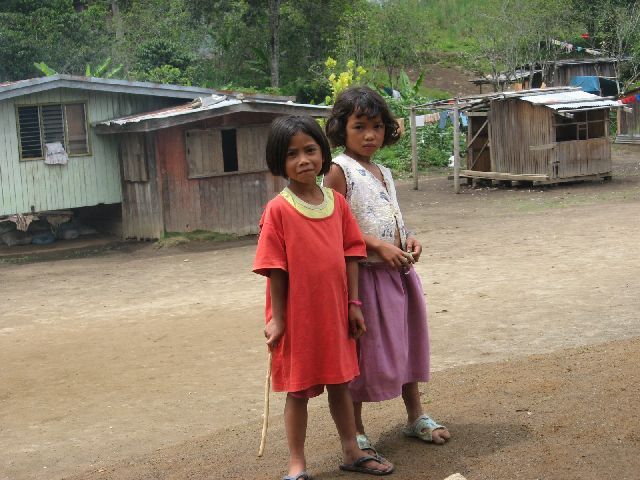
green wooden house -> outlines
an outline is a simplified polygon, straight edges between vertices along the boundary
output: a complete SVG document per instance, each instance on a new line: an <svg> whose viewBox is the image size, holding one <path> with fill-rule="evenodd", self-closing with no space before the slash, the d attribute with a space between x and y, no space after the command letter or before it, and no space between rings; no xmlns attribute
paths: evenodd
<svg viewBox="0 0 640 480"><path fill-rule="evenodd" d="M9 215L41 212L118 203L122 202L122 186L118 156L118 140L112 136L96 135L92 125L105 120L176 105L200 96L212 94L212 90L200 88L110 79L79 77L61 74L53 76L0 84L0 218Z"/></svg>

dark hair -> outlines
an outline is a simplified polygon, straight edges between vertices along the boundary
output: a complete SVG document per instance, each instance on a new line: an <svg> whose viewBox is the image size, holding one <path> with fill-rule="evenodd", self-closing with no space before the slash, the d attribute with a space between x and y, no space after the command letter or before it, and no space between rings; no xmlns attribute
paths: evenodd
<svg viewBox="0 0 640 480"><path fill-rule="evenodd" d="M285 167L289 145L292 137L298 133L303 133L310 136L319 146L322 152L323 162L320 174L324 174L328 172L331 165L331 152L329 143L321 128L316 120L309 116L301 116L291 115L276 118L272 123L267 142L266 149L266 161L270 171L273 175L287 178Z"/></svg>
<svg viewBox="0 0 640 480"><path fill-rule="evenodd" d="M355 112L358 117L364 115L370 118L380 115L385 127L385 134L382 146L391 145L397 142L400 137L399 125L382 96L367 86L350 87L339 94L328 118L325 129L327 135L333 147L346 146L346 127L348 118Z"/></svg>

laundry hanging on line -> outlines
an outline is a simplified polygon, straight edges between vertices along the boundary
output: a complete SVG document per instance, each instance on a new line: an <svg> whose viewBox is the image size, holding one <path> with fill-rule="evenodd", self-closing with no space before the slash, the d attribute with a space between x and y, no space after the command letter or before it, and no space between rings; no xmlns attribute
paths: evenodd
<svg viewBox="0 0 640 480"><path fill-rule="evenodd" d="M439 128L444 129L449 121L453 122L453 112L448 110L444 110L446 111L422 115L416 115L416 127L422 127L428 124L439 123ZM460 122L463 127L468 127L468 117L464 113L460 112L459 115Z"/></svg>

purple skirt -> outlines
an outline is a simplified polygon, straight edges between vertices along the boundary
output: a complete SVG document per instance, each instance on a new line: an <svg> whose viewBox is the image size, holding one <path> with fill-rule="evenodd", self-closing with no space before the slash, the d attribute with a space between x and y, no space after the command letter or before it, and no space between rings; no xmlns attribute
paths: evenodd
<svg viewBox="0 0 640 480"><path fill-rule="evenodd" d="M421 282L412 266L404 273L389 267L383 263L361 263L359 270L359 292L367 332L358 340L358 348L360 375L351 382L349 386L353 401L361 402L381 401L401 396L403 384L429 380L429 340L425 300Z"/></svg>

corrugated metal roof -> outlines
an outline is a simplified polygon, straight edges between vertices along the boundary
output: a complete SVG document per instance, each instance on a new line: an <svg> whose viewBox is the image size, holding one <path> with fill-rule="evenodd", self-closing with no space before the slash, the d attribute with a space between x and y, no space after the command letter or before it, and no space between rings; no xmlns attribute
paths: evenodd
<svg viewBox="0 0 640 480"><path fill-rule="evenodd" d="M583 108L607 108L620 106L619 101L604 99L600 96L579 90L572 90L574 91L556 92L552 93L526 96L521 96L520 99L536 105L541 105L556 110L565 110Z"/></svg>
<svg viewBox="0 0 640 480"><path fill-rule="evenodd" d="M204 103L200 106L194 106L194 102L150 112L141 113L109 120L97 123L99 125L122 125L140 122L147 120L167 118L209 110L217 109L232 105L242 103L242 101L235 98L228 99L226 96L217 96L213 95L206 98L212 98L217 97L221 101L206 104Z"/></svg>
<svg viewBox="0 0 640 480"><path fill-rule="evenodd" d="M103 125L107 126L132 124L149 120L155 120L162 119L212 110L221 110L227 107L244 103L258 105L285 105L295 107L301 107L315 109L319 111L325 111L331 107L296 103L289 101L285 102L269 101L260 99L244 98L241 93L235 97L220 96L214 95L207 97L200 97L190 103L174 107L109 120L97 123L97 125Z"/></svg>
<svg viewBox="0 0 640 480"><path fill-rule="evenodd" d="M151 131L233 113L247 112L285 114L304 114L319 117L325 116L331 107L296 103L290 100L286 101L269 100L252 97L247 98L242 94L236 94L235 96L215 95L197 98L189 103L155 111L136 114L94 123L97 133L101 134L118 133L126 131L135 132Z"/></svg>
<svg viewBox="0 0 640 480"><path fill-rule="evenodd" d="M0 100L58 88L70 88L84 90L104 91L188 99L219 92L206 88L124 80L77 76L61 74L56 75L9 82L0 84Z"/></svg>

